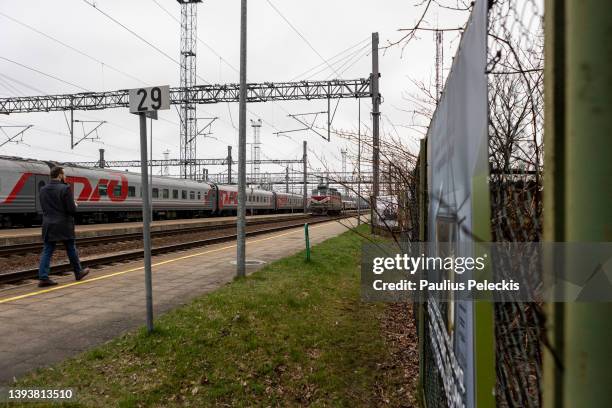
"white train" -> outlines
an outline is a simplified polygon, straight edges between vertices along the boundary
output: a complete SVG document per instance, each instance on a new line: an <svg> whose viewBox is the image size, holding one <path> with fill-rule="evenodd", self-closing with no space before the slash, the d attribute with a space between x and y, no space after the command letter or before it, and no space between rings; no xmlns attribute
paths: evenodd
<svg viewBox="0 0 612 408"><path fill-rule="evenodd" d="M100 168L86 168L64 163L0 156L0 226L29 225L39 222L41 214L38 192L49 180L49 172L51 167L58 165L63 167L67 181L72 187L78 206L77 223L136 220L141 218L142 204L142 191L140 181L140 174ZM225 185L166 177L154 176L152 186L152 199L153 215L155 219L188 218L215 215L230 215L236 213L238 202L237 185ZM247 188L247 214L302 212L304 204L301 195Z"/></svg>

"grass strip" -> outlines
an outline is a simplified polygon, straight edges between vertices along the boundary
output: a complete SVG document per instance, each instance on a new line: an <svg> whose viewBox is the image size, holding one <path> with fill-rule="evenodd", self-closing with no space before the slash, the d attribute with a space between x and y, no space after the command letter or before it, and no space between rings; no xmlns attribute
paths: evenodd
<svg viewBox="0 0 612 408"><path fill-rule="evenodd" d="M125 407L148 406L375 406L389 403L386 390L401 386L403 380L401 370L381 363L389 359L388 346L380 327L385 305L361 303L359 286L360 255L363 239L356 234L348 232L313 247L311 262L305 262L303 252L270 264L245 279L235 281L182 307L161 316L156 322L156 331L150 336L142 330L130 333L53 367L39 370L19 380L15 387L74 388L79 402L66 406L114 406ZM367 225L360 232L366 233Z"/></svg>

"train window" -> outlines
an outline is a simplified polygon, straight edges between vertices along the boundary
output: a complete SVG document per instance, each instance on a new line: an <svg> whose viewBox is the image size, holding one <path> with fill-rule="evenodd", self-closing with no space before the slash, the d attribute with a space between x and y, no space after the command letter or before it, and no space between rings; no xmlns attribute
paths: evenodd
<svg viewBox="0 0 612 408"><path fill-rule="evenodd" d="M100 196L106 196L107 194L107 185L98 185L98 192Z"/></svg>
<svg viewBox="0 0 612 408"><path fill-rule="evenodd" d="M201 200L201 193L199 190L197 193L197 199L200 200Z"/></svg>
<svg viewBox="0 0 612 408"><path fill-rule="evenodd" d="M169 190L167 189L163 189L162 192L162 198L164 199L168 199L169 197Z"/></svg>
<svg viewBox="0 0 612 408"><path fill-rule="evenodd" d="M113 192L113 196L116 197L120 197L122 193L122 186L120 185L116 185L114 188Z"/></svg>
<svg viewBox="0 0 612 408"><path fill-rule="evenodd" d="M173 190L172 191L172 198L174 199L178 199L179 196L178 192L179 191L175 189Z"/></svg>
<svg viewBox="0 0 612 408"><path fill-rule="evenodd" d="M128 196L131 197L135 197L136 193L136 188L133 186L128 186Z"/></svg>
<svg viewBox="0 0 612 408"><path fill-rule="evenodd" d="M189 198L190 200L194 200L195 198L195 193L194 191L190 191L189 194Z"/></svg>
<svg viewBox="0 0 612 408"><path fill-rule="evenodd" d="M152 198L159 198L159 189L157 188L153 188L152 193Z"/></svg>
<svg viewBox="0 0 612 408"><path fill-rule="evenodd" d="M181 198L185 200L187 199L187 192L185 190L181 190Z"/></svg>

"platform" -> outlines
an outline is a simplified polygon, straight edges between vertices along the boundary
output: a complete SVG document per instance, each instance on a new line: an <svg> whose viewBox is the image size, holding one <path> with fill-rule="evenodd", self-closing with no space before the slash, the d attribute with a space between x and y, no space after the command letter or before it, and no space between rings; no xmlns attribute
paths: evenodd
<svg viewBox="0 0 612 408"><path fill-rule="evenodd" d="M0 292L0 384L7 384L15 376L20 376L36 368L56 363L115 337L124 332L145 325L145 306L144 277L142 260L96 269L84 281L76 282L69 276L57 278L60 285L50 288L40 289L33 283ZM231 281L235 274L236 242L213 245L197 249L153 257L154 312L156 316L187 302L196 297L214 290ZM249 260L263 261L264 264L248 266L248 273L252 273L267 263L286 257L304 249L304 228L298 227L286 231L261 235L247 239L247 256ZM356 225L356 219L344 219L341 223L333 221L310 226L310 242L315 244L346 231L346 225Z"/></svg>
<svg viewBox="0 0 612 408"><path fill-rule="evenodd" d="M125 222L123 223L77 225L75 229L77 238L85 238L123 234L138 233L142 231L142 222ZM190 219L152 221L151 231L161 231L204 226L230 225L236 223L236 216L229 216L227 217L213 217ZM11 229L4 229L0 230L0 246L5 246L38 242L41 242L41 227L33 228ZM251 220L265 220L269 219L276 220L292 219L302 217L304 213L272 214L247 216L247 223Z"/></svg>

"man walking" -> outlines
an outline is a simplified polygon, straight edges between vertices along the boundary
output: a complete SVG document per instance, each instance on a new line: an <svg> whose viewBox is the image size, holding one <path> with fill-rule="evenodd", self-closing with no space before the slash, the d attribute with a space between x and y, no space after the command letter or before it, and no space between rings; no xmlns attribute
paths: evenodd
<svg viewBox="0 0 612 408"><path fill-rule="evenodd" d="M63 242L65 246L69 260L73 268L76 281L80 280L89 273L89 268L82 270L75 242L74 216L77 210L71 187L65 181L65 175L62 167L53 167L50 172L51 182L40 190L40 202L43 214L42 236L44 245L39 268L39 287L46 287L58 284L49 278L49 267L57 242Z"/></svg>

